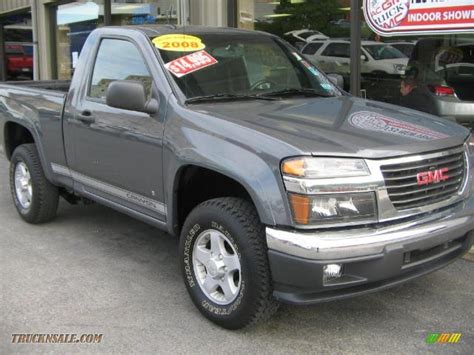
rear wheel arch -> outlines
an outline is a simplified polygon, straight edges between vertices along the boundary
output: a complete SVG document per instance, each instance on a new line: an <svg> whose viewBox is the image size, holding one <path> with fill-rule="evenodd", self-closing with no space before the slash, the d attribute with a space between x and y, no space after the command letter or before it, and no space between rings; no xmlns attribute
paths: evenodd
<svg viewBox="0 0 474 355"><path fill-rule="evenodd" d="M5 153L9 161L17 147L23 144L37 144L33 134L30 129L22 125L15 122L10 121L5 124L4 129L4 141Z"/></svg>
<svg viewBox="0 0 474 355"><path fill-rule="evenodd" d="M9 121L5 123L4 130L4 142L5 154L8 160L10 160L15 150L20 146L26 144L34 144L37 150L45 176L49 181L54 182L52 171L45 153L43 145L40 138L40 134L35 129L33 125L20 123L13 121Z"/></svg>

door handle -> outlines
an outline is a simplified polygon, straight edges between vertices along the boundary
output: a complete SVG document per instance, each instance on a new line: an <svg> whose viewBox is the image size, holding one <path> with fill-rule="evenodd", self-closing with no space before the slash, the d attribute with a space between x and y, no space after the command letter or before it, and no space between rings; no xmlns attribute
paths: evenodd
<svg viewBox="0 0 474 355"><path fill-rule="evenodd" d="M95 122L95 118L91 115L93 114L88 110L84 110L81 114L78 115L77 119L82 122L86 124L91 124Z"/></svg>

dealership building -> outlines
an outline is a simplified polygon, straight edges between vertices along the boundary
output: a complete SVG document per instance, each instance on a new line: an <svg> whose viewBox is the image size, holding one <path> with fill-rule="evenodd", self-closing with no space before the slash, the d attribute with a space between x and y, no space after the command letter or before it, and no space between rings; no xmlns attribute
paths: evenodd
<svg viewBox="0 0 474 355"><path fill-rule="evenodd" d="M5 57L9 48L20 45L24 47L26 52L33 55L33 77L40 80L55 79L70 79L75 62L89 33L95 28L110 25L115 25L170 24L190 23L214 26L227 26L227 11L228 1L216 0L195 1L173 0L98 0L92 1L82 0L78 1L24 0L1 0L0 5L0 41L8 47L2 51L3 67L2 79L6 78Z"/></svg>
<svg viewBox="0 0 474 355"><path fill-rule="evenodd" d="M88 34L97 27L112 25L117 26L136 26L150 24L225 26L270 32L283 37L301 50L307 39L314 43L303 50L304 54L316 56L323 40L340 41L325 48L326 66L320 69L343 76L346 89L381 101L396 102L400 84L400 70L394 72L386 71L381 64L384 58L377 62L377 54L364 47L364 40L388 42L406 54L405 58L390 64L389 68L404 68L417 41L428 36L430 29L422 31L416 25L404 23L397 24L402 29L396 37L389 37L394 18L398 18L400 14L390 17L380 11L386 2L379 0L370 1L367 6L382 6L378 9L369 9L368 12L375 14L369 21L362 13L363 0L135 0L1 0L0 5L0 80L36 79L41 80L57 79L69 80L72 76L76 63ZM440 24L438 16L445 21L444 35L436 37L445 46L455 46L459 43L468 43L472 47L466 47L464 56L472 54L473 32L466 29L466 23L474 21L461 18L467 12L439 13L433 11L421 12L417 7L430 5L430 0L403 0L407 10L414 11L405 18L425 23ZM453 0L462 9L474 8L474 0ZM21 68L15 68L11 58L24 61ZM444 6L442 2L432 0L433 7ZM376 31L386 33L388 37L377 35Z"/></svg>

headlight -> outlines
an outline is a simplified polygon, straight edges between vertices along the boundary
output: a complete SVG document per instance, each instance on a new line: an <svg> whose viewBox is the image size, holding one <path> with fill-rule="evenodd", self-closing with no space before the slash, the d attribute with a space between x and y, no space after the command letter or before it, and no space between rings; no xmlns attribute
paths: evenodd
<svg viewBox="0 0 474 355"><path fill-rule="evenodd" d="M309 157L299 157L285 160L282 164L281 170L285 180L285 185L288 190L288 196L293 218L296 224L300 225L335 226L340 225L373 223L377 222L377 209L375 192L368 190L373 182L371 174L366 162L362 159ZM312 191L317 189L318 183L326 189L333 186L332 191ZM366 190L360 191L356 189L361 187Z"/></svg>
<svg viewBox="0 0 474 355"><path fill-rule="evenodd" d="M404 74L406 70L406 65L400 64L394 64L394 68L396 72L400 72L400 73Z"/></svg>
<svg viewBox="0 0 474 355"><path fill-rule="evenodd" d="M311 179L339 178L346 177L350 177L367 176L371 174L364 160L360 159L330 158L322 158L304 157L302 158L290 159L283 162L282 167L282 174L289 176Z"/></svg>
<svg viewBox="0 0 474 355"><path fill-rule="evenodd" d="M297 224L304 225L309 225L313 224L317 225L339 223L348 223L365 221L368 223L376 222L376 206L375 195L372 191L362 193L342 193L334 194L302 195L289 193L289 199L294 219Z"/></svg>

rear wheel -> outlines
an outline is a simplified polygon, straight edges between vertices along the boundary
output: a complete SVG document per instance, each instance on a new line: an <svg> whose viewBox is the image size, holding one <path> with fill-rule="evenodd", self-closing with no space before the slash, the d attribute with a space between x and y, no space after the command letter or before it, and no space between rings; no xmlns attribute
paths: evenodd
<svg viewBox="0 0 474 355"><path fill-rule="evenodd" d="M50 183L45 176L37 150L34 144L25 144L16 148L11 158L10 173L10 183L12 196L17 210L20 215L26 222L34 224L44 223L53 219L56 215L59 199L59 195L58 188Z"/></svg>
<svg viewBox="0 0 474 355"><path fill-rule="evenodd" d="M260 222L255 208L247 201L236 198L218 198L204 202L191 212L184 225L180 242L180 254L182 262L182 270L188 291L194 303L201 313L216 324L229 329L238 329L270 317L278 309L278 302L273 298L270 269L268 264L267 251L264 235L264 228Z"/></svg>

